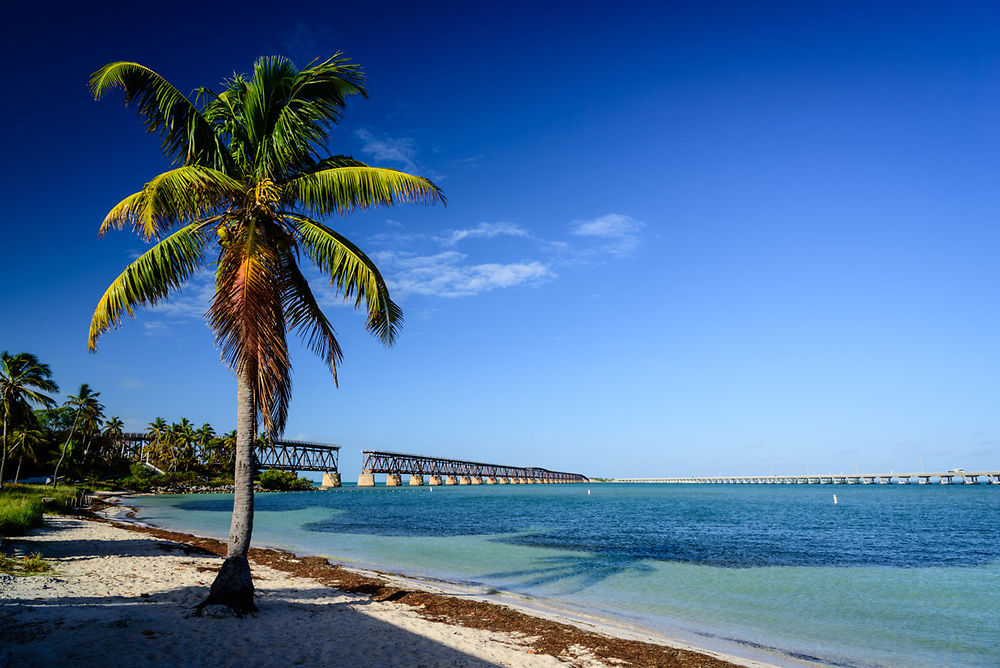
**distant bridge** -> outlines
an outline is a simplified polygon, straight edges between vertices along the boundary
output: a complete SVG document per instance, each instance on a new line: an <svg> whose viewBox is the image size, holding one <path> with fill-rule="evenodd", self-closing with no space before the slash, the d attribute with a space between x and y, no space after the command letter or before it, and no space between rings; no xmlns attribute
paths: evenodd
<svg viewBox="0 0 1000 668"><path fill-rule="evenodd" d="M531 484L542 483L565 483L588 482L588 477L578 474L554 471L537 467L518 467L383 451L363 451L363 469L358 482L358 486L374 486L374 474L387 473L386 486L397 486L402 484L401 479L402 474L410 474L409 485L424 485L423 475L429 475L429 485Z"/></svg>
<svg viewBox="0 0 1000 668"><path fill-rule="evenodd" d="M669 478L629 478L615 479L614 482L631 483L706 484L909 484L912 480L919 484L1000 484L1000 471L967 471L957 469L943 472L854 474L742 476L677 477Z"/></svg>
<svg viewBox="0 0 1000 668"><path fill-rule="evenodd" d="M281 439L257 440L254 448L255 464L257 469L275 469L295 472L304 471L324 472L322 487L340 487L340 478L338 466L340 445ZM123 445L123 453L137 460L141 459L143 446L156 442L151 435L144 433L125 433L121 438Z"/></svg>

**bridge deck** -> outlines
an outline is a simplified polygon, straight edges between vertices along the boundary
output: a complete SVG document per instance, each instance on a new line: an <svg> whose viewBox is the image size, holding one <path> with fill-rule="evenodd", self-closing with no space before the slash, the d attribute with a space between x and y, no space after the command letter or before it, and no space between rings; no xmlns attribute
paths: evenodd
<svg viewBox="0 0 1000 668"><path fill-rule="evenodd" d="M752 476L717 476L695 477L643 478L627 478L615 479L614 482L639 483L662 483L683 484L687 483L716 484L909 484L911 480L916 480L918 484L1000 484L1000 471L966 471L956 470L933 472L907 473L826 474Z"/></svg>
<svg viewBox="0 0 1000 668"><path fill-rule="evenodd" d="M373 474L377 473L488 478L518 478L562 482L585 482L589 479L581 474L553 471L538 467L520 467L402 453L383 451L363 451L363 474Z"/></svg>

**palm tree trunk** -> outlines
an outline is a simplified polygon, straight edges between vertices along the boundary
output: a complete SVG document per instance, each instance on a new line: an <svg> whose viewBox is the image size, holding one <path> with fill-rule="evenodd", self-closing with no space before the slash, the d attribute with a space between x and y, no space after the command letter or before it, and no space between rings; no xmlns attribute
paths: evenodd
<svg viewBox="0 0 1000 668"><path fill-rule="evenodd" d="M22 462L23 462L23 455L19 457L18 464L15 475L14 482L15 486L18 482L19 478L19 474Z"/></svg>
<svg viewBox="0 0 1000 668"><path fill-rule="evenodd" d="M237 436L234 475L234 504L226 559L211 587L209 596L196 607L196 614L200 614L205 605L220 604L229 606L239 617L248 612L256 612L257 608L253 602L254 588L247 556L250 545L253 524L254 496L253 486L254 460L253 444L256 434L256 408L250 376L246 370L237 370L238 390Z"/></svg>
<svg viewBox="0 0 1000 668"><path fill-rule="evenodd" d="M57 484L58 471L64 459L70 442L77 426L80 415L82 411L82 405L76 415L69 435L63 447L60 458L58 461L54 471L52 485L54 490Z"/></svg>
<svg viewBox="0 0 1000 668"><path fill-rule="evenodd" d="M4 414L2 444L2 454L0 454L0 489L3 489L3 473L7 451L7 439L9 416L9 411L5 410Z"/></svg>

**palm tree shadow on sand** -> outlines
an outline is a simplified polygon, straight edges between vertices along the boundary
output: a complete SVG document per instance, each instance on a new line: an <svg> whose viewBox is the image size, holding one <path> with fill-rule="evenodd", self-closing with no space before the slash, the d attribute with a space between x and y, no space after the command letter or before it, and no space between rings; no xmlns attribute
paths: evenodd
<svg viewBox="0 0 1000 668"><path fill-rule="evenodd" d="M489 573L480 577L488 581L510 581L506 585L518 588L532 588L555 584L563 585L562 594L576 594L613 576L627 574L645 576L653 573L655 569L636 558L625 555L612 555L593 554L589 555L561 555L538 558L539 566L535 568Z"/></svg>

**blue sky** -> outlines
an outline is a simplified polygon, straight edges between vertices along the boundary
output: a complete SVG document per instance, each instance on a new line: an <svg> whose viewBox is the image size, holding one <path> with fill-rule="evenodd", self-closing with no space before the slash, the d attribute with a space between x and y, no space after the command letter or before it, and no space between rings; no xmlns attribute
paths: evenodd
<svg viewBox="0 0 1000 668"><path fill-rule="evenodd" d="M248 69L258 55L285 54L300 64L341 50L366 68L370 99L351 101L332 150L431 177L447 192L448 206L383 209L333 222L380 262L407 317L398 346L385 350L364 332L362 319L315 280L346 352L337 390L317 359L296 347L293 397L286 436L341 443L344 476L354 479L362 448L380 448L608 475L686 475L862 471L1000 467L1000 308L997 303L998 115L1000 108L1000 9L993 3L696 3L427 3L407 7L305 2L288 6L214 3L193 14L151 13L147 3L126 11L97 3L14 10L4 26L4 160L0 161L5 205L0 349L32 351L50 364L64 392L87 382L100 391L108 410L137 430L157 416L232 428L236 387L202 319L211 280L201 276L175 298L104 337L98 355L85 351L89 317L103 289L144 245L125 231L97 240L97 226L109 208L165 168L157 144L115 94L97 103L87 97L87 76L107 61L136 59L187 91Z"/></svg>

